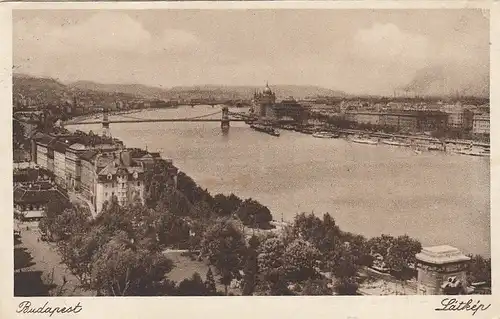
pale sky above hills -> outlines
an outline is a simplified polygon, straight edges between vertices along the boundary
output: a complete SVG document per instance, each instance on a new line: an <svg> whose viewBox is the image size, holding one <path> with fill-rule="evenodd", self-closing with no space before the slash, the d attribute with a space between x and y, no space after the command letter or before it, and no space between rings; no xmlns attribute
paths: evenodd
<svg viewBox="0 0 500 319"><path fill-rule="evenodd" d="M210 84L242 85L281 84L315 85L351 93L392 94L395 88L403 87L431 69L434 83L420 90L455 91L481 91L488 85L489 71L489 16L479 10L282 10L195 10L63 11L14 11L13 51L15 71L32 75L54 77L64 82L86 80L107 83L136 83L164 87Z"/></svg>

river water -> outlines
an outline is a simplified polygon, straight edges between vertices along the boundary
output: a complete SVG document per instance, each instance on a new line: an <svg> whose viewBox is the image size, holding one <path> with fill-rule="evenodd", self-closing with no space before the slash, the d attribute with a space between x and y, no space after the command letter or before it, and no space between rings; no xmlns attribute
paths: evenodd
<svg viewBox="0 0 500 319"><path fill-rule="evenodd" d="M406 234L419 239L424 246L448 244L467 252L490 256L490 190L489 158L429 152L417 154L408 149L385 145L366 145L353 143L342 139L321 139L295 132L283 131L279 138L252 130L244 122L232 122L229 135L223 136L218 122L162 122L156 123L139 123L111 124L111 135L124 141L127 147L146 147L152 151L161 151L163 156L174 160L174 164L193 178L198 184L212 193L233 193L243 198L251 197L269 207L275 220L292 220L297 212L313 212L320 216L327 211L332 215L343 230L359 233L368 237L383 234L399 235ZM215 112L212 107L197 106L174 109L148 110L126 116L145 118L180 118L196 116ZM75 129L100 131L100 125L88 124L70 127ZM124 118L118 114L109 118Z"/></svg>

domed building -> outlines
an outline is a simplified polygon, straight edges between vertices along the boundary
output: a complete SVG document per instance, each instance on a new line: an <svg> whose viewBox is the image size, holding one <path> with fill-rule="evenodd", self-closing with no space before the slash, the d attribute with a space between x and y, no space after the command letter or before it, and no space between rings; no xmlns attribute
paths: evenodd
<svg viewBox="0 0 500 319"><path fill-rule="evenodd" d="M259 92L254 93L254 97L253 98L254 102L257 106L257 115L261 118L266 118L268 115L268 110L270 110L275 103L276 102L276 98L275 94L270 88L266 82L266 85L262 92L257 93Z"/></svg>
<svg viewBox="0 0 500 319"><path fill-rule="evenodd" d="M307 113L304 107L298 103L291 97L276 104L276 94L271 89L267 83L262 92L255 92L253 100L256 107L257 116L262 120L269 121L302 123L306 118Z"/></svg>

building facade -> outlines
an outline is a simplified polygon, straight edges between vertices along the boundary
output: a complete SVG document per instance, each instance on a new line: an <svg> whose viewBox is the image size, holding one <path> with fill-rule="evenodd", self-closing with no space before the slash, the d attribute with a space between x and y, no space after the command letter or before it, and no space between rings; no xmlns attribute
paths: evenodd
<svg viewBox="0 0 500 319"><path fill-rule="evenodd" d="M95 194L95 209L97 213L101 212L105 202L111 200L115 195L119 205L122 206L136 202L144 203L145 195L144 172L144 168L132 159L130 152L125 150L112 154L112 160L107 163L107 165L96 173Z"/></svg>
<svg viewBox="0 0 500 319"><path fill-rule="evenodd" d="M54 169L55 183L62 187L66 189L66 149L69 146L57 140L53 145L54 159Z"/></svg>
<svg viewBox="0 0 500 319"><path fill-rule="evenodd" d="M66 185L69 190L76 191L80 191L81 175L81 161L79 155L87 150L84 145L77 143L70 145L66 150L65 163L65 169Z"/></svg>
<svg viewBox="0 0 500 319"><path fill-rule="evenodd" d="M417 282L417 293L422 295L466 294L467 290L467 279L466 275L470 258L464 255L456 248L445 245L442 246L424 247L420 253L416 254L418 275Z"/></svg>
<svg viewBox="0 0 500 319"><path fill-rule="evenodd" d="M35 142L36 148L36 162L40 167L44 169L48 169L48 145L52 142L52 138L48 136L44 136L40 138Z"/></svg>
<svg viewBox="0 0 500 319"><path fill-rule="evenodd" d="M473 122L472 133L478 135L486 135L490 134L490 115L486 113L475 113L473 116Z"/></svg>
<svg viewBox="0 0 500 319"><path fill-rule="evenodd" d="M358 123L363 124L380 125L383 114L378 112L351 112L353 111L345 113L345 118L349 121Z"/></svg>

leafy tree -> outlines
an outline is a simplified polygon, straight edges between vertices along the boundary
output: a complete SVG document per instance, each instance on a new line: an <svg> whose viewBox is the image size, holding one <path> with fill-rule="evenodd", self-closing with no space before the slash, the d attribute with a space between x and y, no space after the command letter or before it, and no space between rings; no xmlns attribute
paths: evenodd
<svg viewBox="0 0 500 319"><path fill-rule="evenodd" d="M406 235L398 237L393 241L388 253L386 261L387 266L394 272L397 274L401 274L404 270L408 269L410 264L415 262L415 255L421 251L422 247L420 242Z"/></svg>
<svg viewBox="0 0 500 319"><path fill-rule="evenodd" d="M252 236L249 242L249 246L247 249L246 260L245 260L243 284L243 295L251 295L254 293L257 282L257 276L259 272L258 265L258 254L256 249L258 248L258 240L256 236Z"/></svg>
<svg viewBox="0 0 500 319"><path fill-rule="evenodd" d="M25 130L22 124L17 120L16 121L13 117L12 121L13 131L12 139L14 149L20 148L24 147L23 146L26 142L25 134Z"/></svg>
<svg viewBox="0 0 500 319"><path fill-rule="evenodd" d="M177 295L184 296L204 296L208 295L208 290L199 273L195 272L190 279L185 279L180 282L177 288Z"/></svg>
<svg viewBox="0 0 500 319"><path fill-rule="evenodd" d="M177 216L173 214L168 211L163 211L159 221L160 227L158 233L158 237L160 244L172 247L177 247L181 249L187 248L189 246L190 232L190 228L187 222L181 217Z"/></svg>
<svg viewBox="0 0 500 319"><path fill-rule="evenodd" d="M312 213L308 215L302 213L295 216L294 222L292 227L295 238L301 238L307 241L309 241L315 244L319 243L324 233L323 221Z"/></svg>
<svg viewBox="0 0 500 319"><path fill-rule="evenodd" d="M320 256L319 251L310 243L302 239L297 239L288 246L285 251L283 256L285 272L288 280L294 282L300 282L308 279L313 278L317 275L316 269Z"/></svg>
<svg viewBox="0 0 500 319"><path fill-rule="evenodd" d="M392 246L395 240L393 236L382 234L381 236L372 238L369 240L367 244L370 250L371 254L380 254L384 259L388 257L390 247Z"/></svg>
<svg viewBox="0 0 500 319"><path fill-rule="evenodd" d="M233 194L226 196L222 194L216 194L213 199L213 208L216 214L220 216L228 216L234 213L242 203L241 199Z"/></svg>
<svg viewBox="0 0 500 319"><path fill-rule="evenodd" d="M335 277L335 281L334 288L338 295L356 295L358 287L357 277L357 273L358 269L353 257L347 245L345 245L334 262L332 272Z"/></svg>
<svg viewBox="0 0 500 319"><path fill-rule="evenodd" d="M89 227L89 221L91 217L90 212L80 209L75 208L71 209L67 209L53 219L53 223L49 227L51 233L61 240L64 240L75 234L79 234L85 232Z"/></svg>
<svg viewBox="0 0 500 319"><path fill-rule="evenodd" d="M487 259L479 255L468 255L471 259L470 262L467 276L470 283L479 282L485 282L491 288L491 259L489 258Z"/></svg>
<svg viewBox="0 0 500 319"><path fill-rule="evenodd" d="M239 275L240 268L245 254L245 242L242 234L233 224L226 222L218 222L211 226L204 234L201 244L201 255L208 257L210 263L216 267L222 277L221 282L225 287L225 293L227 296L227 289L232 279L237 278Z"/></svg>
<svg viewBox="0 0 500 319"><path fill-rule="evenodd" d="M333 291L332 290L328 285L329 284L329 280L322 278L324 279L313 279L311 278L306 281L303 288L301 292L301 295L332 295Z"/></svg>
<svg viewBox="0 0 500 319"><path fill-rule="evenodd" d="M210 267L209 268L207 272L205 283L205 287L208 295L216 295L217 291L216 289L216 285L215 281L214 276Z"/></svg>
<svg viewBox="0 0 500 319"><path fill-rule="evenodd" d="M269 227L269 222L272 221L272 216L270 211L267 207L262 205L258 202L252 199L247 199L243 201L236 212L236 214L245 226L257 227L261 228L265 227Z"/></svg>
<svg viewBox="0 0 500 319"><path fill-rule="evenodd" d="M106 232L105 228L101 226L93 227L88 233L77 233L71 236L68 240L59 242L58 247L63 261L84 286L89 286L92 272L92 263L95 255L96 257L100 250L110 239L112 235Z"/></svg>
<svg viewBox="0 0 500 319"><path fill-rule="evenodd" d="M101 294L117 296L133 295L137 296L156 295L163 292L165 275L172 269L172 262L160 253L153 253L133 244L125 232L119 232L104 246L98 255L94 260L92 267L92 274L91 287Z"/></svg>
<svg viewBox="0 0 500 319"><path fill-rule="evenodd" d="M283 270L283 256L285 252L285 247L283 242L281 238L275 237L269 237L261 243L259 248L258 261L258 268L261 274L266 275L266 273L269 273L274 270Z"/></svg>

